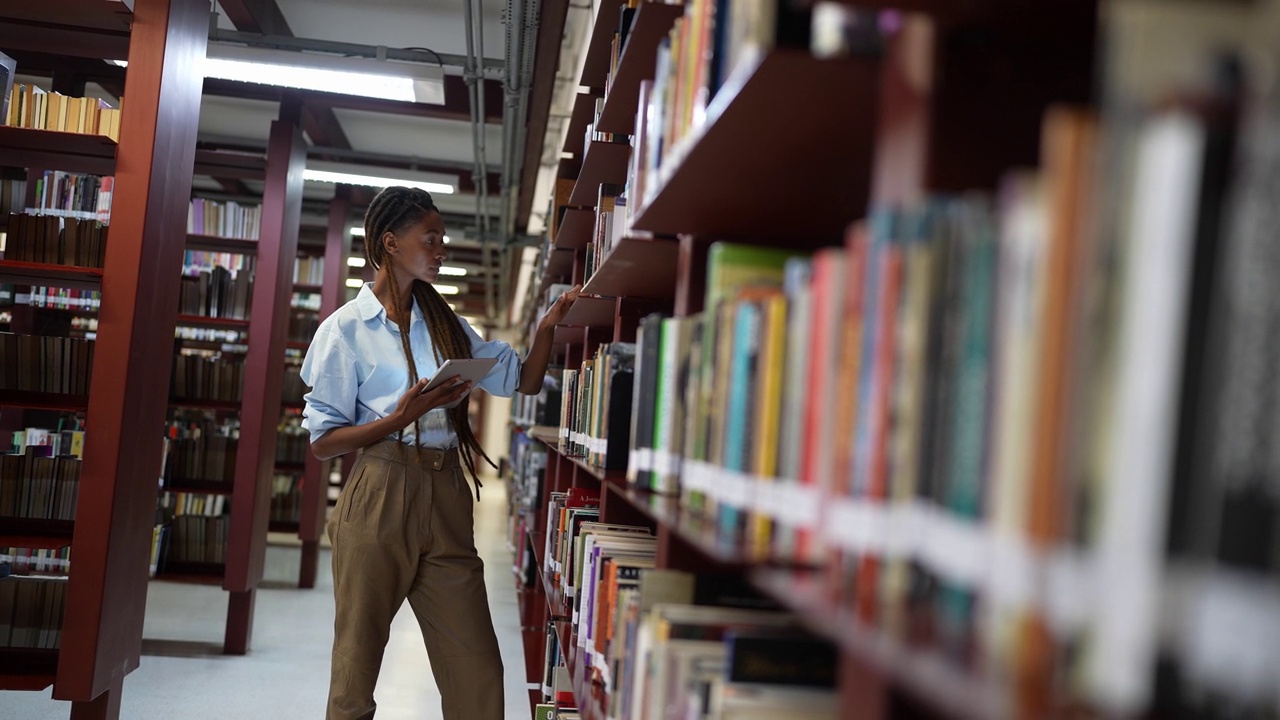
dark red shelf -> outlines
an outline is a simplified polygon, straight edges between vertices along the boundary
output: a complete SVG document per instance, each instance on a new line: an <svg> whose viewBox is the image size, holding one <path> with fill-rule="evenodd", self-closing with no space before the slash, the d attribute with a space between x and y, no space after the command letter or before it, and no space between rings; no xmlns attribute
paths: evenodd
<svg viewBox="0 0 1280 720"><path fill-rule="evenodd" d="M298 293L317 294L323 291L321 285L295 284L293 287L293 292Z"/></svg>
<svg viewBox="0 0 1280 720"><path fill-rule="evenodd" d="M751 581L761 591L792 611L811 631L836 643L848 655L858 659L868 668L932 707L941 716L957 718L987 718L1008 716L1011 709L1005 706L1014 693L993 678L962 669L936 651L914 647L860 622L848 607L837 606L821 572L775 569L759 569L750 574Z"/></svg>
<svg viewBox="0 0 1280 720"><path fill-rule="evenodd" d="M551 252L544 275L547 279L568 279L573 272L574 252L566 249L556 249Z"/></svg>
<svg viewBox="0 0 1280 720"><path fill-rule="evenodd" d="M157 573L154 579L172 582L207 585L221 585L225 574L225 565L216 563L198 563L168 562L166 570Z"/></svg>
<svg viewBox="0 0 1280 720"><path fill-rule="evenodd" d="M658 2L643 2L637 10L605 102L596 128L601 131L626 134L634 134L639 100L639 89L642 81L654 79L657 51L661 41L669 32L684 10L684 5Z"/></svg>
<svg viewBox="0 0 1280 720"><path fill-rule="evenodd" d="M0 393L0 407L53 410L76 411L87 411L88 399L87 395L69 395L54 393L46 393L23 391L6 390Z"/></svg>
<svg viewBox="0 0 1280 720"><path fill-rule="evenodd" d="M0 260L0 282L24 285L51 286L93 290L100 290L104 271L100 268L92 268L11 260ZM0 125L0 130L6 129Z"/></svg>
<svg viewBox="0 0 1280 720"><path fill-rule="evenodd" d="M570 208L565 210L557 231L554 245L556 249L578 250L586 247L591 239L594 230L596 214L593 210Z"/></svg>
<svg viewBox="0 0 1280 720"><path fill-rule="evenodd" d="M170 408L180 408L201 409L222 411L237 412L241 409L241 401L228 401L197 399L171 399L169 403Z"/></svg>
<svg viewBox="0 0 1280 720"><path fill-rule="evenodd" d="M5 528L0 534L0 546L40 549L58 549L72 545L74 521L66 520L56 520L10 517L0 517L0 524Z"/></svg>
<svg viewBox="0 0 1280 720"><path fill-rule="evenodd" d="M40 167L93 174L110 175L114 173L117 143L104 135L73 133L49 130L0 126L0 164L11 167ZM25 6L34 7L38 3L16 3ZM4 3L6 8L14 3Z"/></svg>
<svg viewBox="0 0 1280 720"><path fill-rule="evenodd" d="M59 651L55 649L6 648L0 648L0 690L13 691L40 691L53 684L57 668Z"/></svg>
<svg viewBox="0 0 1280 720"><path fill-rule="evenodd" d="M188 234L186 244L187 249L215 252L225 252L239 254L256 254L259 246L258 240L252 240L193 234Z"/></svg>
<svg viewBox="0 0 1280 720"><path fill-rule="evenodd" d="M127 36L133 19L132 4L117 0L42 0L37 3L5 3L0 18L71 27L86 30L100 30L121 32Z"/></svg>
<svg viewBox="0 0 1280 720"><path fill-rule="evenodd" d="M228 329L247 330L251 321L247 319L224 318L181 314L177 316L177 325L189 327L224 328Z"/></svg>
<svg viewBox="0 0 1280 720"><path fill-rule="evenodd" d="M708 106L705 124L680 141L649 185L657 192L634 216L633 229L665 234L684 233L731 240L761 240L813 246L839 243L849 223L863 216L869 190L876 116L874 101L880 81L875 62L867 58L818 60L805 51L779 50L746 56ZM753 182L731 182L730 178L754 178Z"/></svg>
<svg viewBox="0 0 1280 720"><path fill-rule="evenodd" d="M595 207L598 201L599 187L602 183L623 184L626 180L631 148L630 144L605 142L591 142L585 152L581 170L568 204L577 207ZM723 184L723 177L732 177L732 175L720 175L717 181Z"/></svg>
<svg viewBox="0 0 1280 720"><path fill-rule="evenodd" d="M286 342L286 349L301 350L306 351L310 346L310 341L297 341L291 340Z"/></svg>
<svg viewBox="0 0 1280 720"><path fill-rule="evenodd" d="M564 326L575 327L586 327L613 328L616 310L616 299L612 297L589 296L584 294L579 296L560 324Z"/></svg>
<svg viewBox="0 0 1280 720"><path fill-rule="evenodd" d="M565 140L564 152L569 153L580 159L584 149L585 135L586 129L594 116L595 104L598 94L588 93L578 93L575 98ZM558 177L572 177L563 173L569 168L562 162L559 169Z"/></svg>
<svg viewBox="0 0 1280 720"><path fill-rule="evenodd" d="M604 88L611 64L611 48L614 34L619 24L620 3L602 2L598 6L591 33L585 49L585 57L579 85L595 88Z"/></svg>
<svg viewBox="0 0 1280 720"><path fill-rule="evenodd" d="M634 297L661 300L671 300L675 297L679 243L670 240L623 237L615 246L583 287L582 294L623 297Z"/></svg>
<svg viewBox="0 0 1280 720"><path fill-rule="evenodd" d="M234 482L221 480L175 480L165 482L163 487L165 491L175 492L232 495Z"/></svg>

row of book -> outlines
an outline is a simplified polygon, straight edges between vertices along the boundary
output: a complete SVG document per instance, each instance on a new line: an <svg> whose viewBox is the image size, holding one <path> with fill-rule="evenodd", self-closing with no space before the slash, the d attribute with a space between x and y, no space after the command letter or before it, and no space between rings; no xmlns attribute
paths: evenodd
<svg viewBox="0 0 1280 720"><path fill-rule="evenodd" d="M254 274L252 269L232 271L218 265L211 270L203 270L183 276L179 293L179 313L187 315L244 320L249 318Z"/></svg>
<svg viewBox="0 0 1280 720"><path fill-rule="evenodd" d="M627 200L624 193L626 189L622 186L602 183L598 193L594 231L587 247L585 278L589 281L622 237L626 226L625 220Z"/></svg>
<svg viewBox="0 0 1280 720"><path fill-rule="evenodd" d="M48 170L36 179L36 205L26 210L31 213L84 220L95 220L104 224L109 222L114 192L114 178L110 176L100 176L53 170Z"/></svg>
<svg viewBox="0 0 1280 720"><path fill-rule="evenodd" d="M303 402L304 395L308 392L308 388L301 378L301 369L299 365L286 364L282 380L282 402L290 404L299 404Z"/></svg>
<svg viewBox="0 0 1280 720"><path fill-rule="evenodd" d="M175 355L170 397L178 401L207 401L234 402L240 400L242 388L244 363L215 357L211 358L193 354L181 353Z"/></svg>
<svg viewBox="0 0 1280 720"><path fill-rule="evenodd" d="M104 99L72 97L53 92L48 92L34 84L22 83L14 86L8 106L8 114L4 124L15 127L75 133L104 135L118 142L120 128L121 108L113 108Z"/></svg>
<svg viewBox="0 0 1280 720"><path fill-rule="evenodd" d="M303 256L295 259L293 281L294 285L322 285L324 277L324 256Z"/></svg>
<svg viewBox="0 0 1280 720"><path fill-rule="evenodd" d="M55 457L66 457L83 458L85 435L80 422L75 420L63 420L55 430L38 427L28 427L22 430L12 431L8 453L20 455L27 452L28 448L34 448L37 454ZM70 424L74 427L63 427Z"/></svg>
<svg viewBox="0 0 1280 720"><path fill-rule="evenodd" d="M6 568L9 575L29 576L33 574L42 575L68 575L70 568L71 547L67 546L58 549L15 547L0 547L0 568Z"/></svg>
<svg viewBox="0 0 1280 720"><path fill-rule="evenodd" d="M562 605L571 622L570 648L559 647L560 637L552 631L547 647L548 665L570 657L585 687L601 687L603 696L599 714L607 718L651 720L668 717L704 719L734 717L748 705L762 717L829 718L836 712L835 675L837 660L835 648L802 632L794 615L761 608L761 598L722 580L699 580L695 574L656 568L657 539L645 528L599 522L599 492L575 489L565 493L552 493L548 508L544 574L551 588L551 602Z"/></svg>
<svg viewBox="0 0 1280 720"><path fill-rule="evenodd" d="M270 512L270 518L271 522L288 523L298 523L301 517L302 487L303 478L297 473L276 473L272 479L272 486Z"/></svg>
<svg viewBox="0 0 1280 720"><path fill-rule="evenodd" d="M160 573L173 568L172 563L212 565L221 565L226 563L226 552L230 523L230 515L211 516L199 515L175 515L168 525L169 529L157 562Z"/></svg>
<svg viewBox="0 0 1280 720"><path fill-rule="evenodd" d="M16 261L101 268L105 263L108 226L97 221L62 217L54 215L10 214L8 218L4 259Z"/></svg>
<svg viewBox="0 0 1280 720"><path fill-rule="evenodd" d="M76 514L81 467L81 458L68 455L55 457L50 446L27 446L21 454L0 454L0 517L13 517L55 520L75 520Z"/></svg>
<svg viewBox="0 0 1280 720"><path fill-rule="evenodd" d="M291 298L291 309L298 311L305 311L313 313L319 312L322 300L321 293L294 292Z"/></svg>
<svg viewBox="0 0 1280 720"><path fill-rule="evenodd" d="M101 306L101 291L95 290L42 286L31 286L28 291L15 293L13 299L15 305L26 305L37 308L96 312Z"/></svg>
<svg viewBox="0 0 1280 720"><path fill-rule="evenodd" d="M159 496L158 507L169 512L175 519L184 516L199 516L205 518L216 518L226 514L228 502L228 497L226 493L197 493L164 491Z"/></svg>
<svg viewBox="0 0 1280 720"><path fill-rule="evenodd" d="M525 538L541 514L542 498L548 459L546 446L523 432L514 432L512 437L507 468L509 473L508 506L508 548L513 554L513 573L523 587L535 587L537 568L535 557Z"/></svg>
<svg viewBox="0 0 1280 720"><path fill-rule="evenodd" d="M221 351L225 353L247 353L248 347L246 343L248 333L243 330L202 327L197 327L190 325L183 325L181 318L175 329L175 339L199 342L222 343Z"/></svg>
<svg viewBox="0 0 1280 720"><path fill-rule="evenodd" d="M592 466L607 469L626 469L629 449L627 440L631 433L634 370L636 362L636 343L602 343L593 357L585 360L578 369L564 369L561 406L563 416L560 427L560 449L564 452L582 457Z"/></svg>
<svg viewBox="0 0 1280 720"><path fill-rule="evenodd" d="M68 587L66 577L38 577L9 575L0 578L0 648L57 649L60 643Z"/></svg>
<svg viewBox="0 0 1280 720"><path fill-rule="evenodd" d="M261 206L246 206L233 201L222 202L199 198L193 198L189 205L187 232L193 234L239 239L257 240L259 237L262 212Z"/></svg>
<svg viewBox="0 0 1280 720"><path fill-rule="evenodd" d="M229 486L234 481L239 432L239 421L233 418L224 418L216 421L206 416L179 413L166 424L166 438L164 455L163 476L166 486L190 481L207 482L225 482Z"/></svg>
<svg viewBox="0 0 1280 720"><path fill-rule="evenodd" d="M301 425L301 416L295 412L286 412L277 427L276 462L283 465L300 465L305 463L310 449L310 435Z"/></svg>
<svg viewBox="0 0 1280 720"><path fill-rule="evenodd" d="M318 315L314 312L304 310L302 311L295 310L290 313L288 335L289 340L295 342L304 342L309 343L314 337L315 333L318 329L320 322Z"/></svg>
<svg viewBox="0 0 1280 720"><path fill-rule="evenodd" d="M87 394L93 361L94 345L93 341L71 338L5 333L0 333L0 390L81 395Z"/></svg>
<svg viewBox="0 0 1280 720"><path fill-rule="evenodd" d="M6 216L12 213L22 213L27 206L26 199L27 183L25 179L0 178L0 216Z"/></svg>

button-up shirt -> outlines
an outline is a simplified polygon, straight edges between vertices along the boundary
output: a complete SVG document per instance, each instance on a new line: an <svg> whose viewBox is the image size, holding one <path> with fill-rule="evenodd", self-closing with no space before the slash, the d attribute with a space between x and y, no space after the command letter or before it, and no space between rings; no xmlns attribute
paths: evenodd
<svg viewBox="0 0 1280 720"><path fill-rule="evenodd" d="M322 321L309 347L301 369L301 380L313 389L304 396L303 427L307 429L313 442L333 428L365 424L391 414L411 383L398 325L390 319L367 282L356 298ZM503 341L484 341L465 320L458 318L471 340L472 356L478 358L496 358L498 362L477 386L492 394L509 397L517 390L522 362L512 347ZM433 377L439 366L425 318L415 301L410 326L410 338L416 369L421 377ZM450 423L447 409L434 409L421 417L420 446L447 449L457 445L457 436ZM411 422L403 436L404 442L412 442L413 427Z"/></svg>

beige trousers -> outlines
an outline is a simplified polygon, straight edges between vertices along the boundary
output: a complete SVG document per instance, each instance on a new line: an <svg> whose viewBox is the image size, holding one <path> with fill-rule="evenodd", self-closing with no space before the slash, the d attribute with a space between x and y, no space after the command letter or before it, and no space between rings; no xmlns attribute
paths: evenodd
<svg viewBox="0 0 1280 720"><path fill-rule="evenodd" d="M455 451L417 450L395 441L384 441L363 450L326 527L332 546L336 614L327 720L364 720L375 717L374 691L393 618L407 598L421 628L434 678L441 693L444 720L503 720L503 669L488 605L482 562L476 551L473 533L473 496Z"/></svg>

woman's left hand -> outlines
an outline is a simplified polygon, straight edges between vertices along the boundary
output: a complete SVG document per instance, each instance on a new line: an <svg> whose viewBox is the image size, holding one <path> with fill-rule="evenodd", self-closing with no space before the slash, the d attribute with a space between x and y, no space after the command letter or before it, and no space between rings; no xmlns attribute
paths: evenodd
<svg viewBox="0 0 1280 720"><path fill-rule="evenodd" d="M580 284L561 294L543 316L539 326L542 331L552 329L563 321L570 309L578 298L582 288Z"/></svg>

